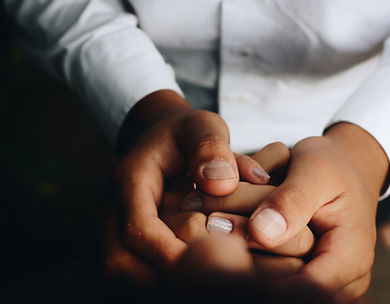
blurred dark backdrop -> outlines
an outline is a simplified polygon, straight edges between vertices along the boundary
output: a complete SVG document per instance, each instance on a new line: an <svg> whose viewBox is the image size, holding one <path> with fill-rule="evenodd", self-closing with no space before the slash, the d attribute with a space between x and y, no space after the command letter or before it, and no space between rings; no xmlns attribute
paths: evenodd
<svg viewBox="0 0 390 304"><path fill-rule="evenodd" d="M114 163L114 154L106 145L74 95L63 85L50 78L26 58L17 40L17 32L1 10L0 21L0 235L0 283L2 290L0 294L0 303L21 303L27 300L40 303L93 303L98 275L100 228L100 199L107 187L111 169Z"/></svg>

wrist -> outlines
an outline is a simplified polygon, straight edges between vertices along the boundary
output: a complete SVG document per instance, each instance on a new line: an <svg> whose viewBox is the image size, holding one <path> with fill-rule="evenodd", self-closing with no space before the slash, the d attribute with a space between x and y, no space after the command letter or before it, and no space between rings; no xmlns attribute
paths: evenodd
<svg viewBox="0 0 390 304"><path fill-rule="evenodd" d="M121 126L117 142L117 150L119 154L123 154L131 144L135 142L137 138L152 126L162 121L188 112L194 110L185 99L175 92L170 90L161 90L152 93L146 96L142 99L130 110Z"/></svg>
<svg viewBox="0 0 390 304"><path fill-rule="evenodd" d="M378 196L386 186L389 167L389 161L386 154L379 143L377 141L372 135L357 125L350 123L343 122L334 125L325 131L324 136L332 140L335 149L338 149L338 153L343 156L343 161L349 161L357 171L357 173L365 182L365 183L376 196Z"/></svg>

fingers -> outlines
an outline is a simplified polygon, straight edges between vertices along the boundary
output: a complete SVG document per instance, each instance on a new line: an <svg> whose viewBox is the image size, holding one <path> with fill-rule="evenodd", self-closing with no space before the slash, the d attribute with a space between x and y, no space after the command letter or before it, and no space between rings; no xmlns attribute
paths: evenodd
<svg viewBox="0 0 390 304"><path fill-rule="evenodd" d="M301 272L303 275L332 293L338 292L346 288L342 294L359 294L365 291L364 284L353 284L349 287L350 283L356 281L365 276L370 272L374 258L375 234L375 213L364 212L358 211L367 206L367 201L363 200L359 197L350 197L346 196L321 208L314 216L312 225L316 231L320 231L319 239L314 251L310 262L304 266ZM354 210L348 211L350 200L354 203ZM371 220L366 218L368 213ZM342 270L339 268L342 264Z"/></svg>
<svg viewBox="0 0 390 304"><path fill-rule="evenodd" d="M239 181L239 176L235 158L229 146L229 134L227 126L221 117L217 114L211 112L199 111L182 121L178 129L180 130L176 136L180 145L188 156L188 162L194 178L199 188L208 194L217 196L226 195L234 191Z"/></svg>
<svg viewBox="0 0 390 304"><path fill-rule="evenodd" d="M260 150L251 156L254 160L261 164L264 169L268 172L271 172L287 164L289 160L290 156L290 152L288 147L284 144L280 142L275 142L265 146Z"/></svg>
<svg viewBox="0 0 390 304"><path fill-rule="evenodd" d="M200 238L207 236L209 233L213 235L230 235L240 238L248 243L248 248L262 250L266 249L257 243L249 239L247 233L247 227L248 218L241 216L227 213L217 212L213 212L207 218L203 213L197 212L186 212L182 213L169 213L161 214L162 219L176 235L179 238L187 243L193 242ZM293 238L280 246L270 249L269 252L280 255L292 257L297 257L306 256L311 250L314 244L314 237L310 229L306 226L302 231Z"/></svg>
<svg viewBox="0 0 390 304"><path fill-rule="evenodd" d="M290 157L290 152L287 146L279 142L275 142L264 147L259 151L250 157L246 155L239 154L235 154L238 168L241 180L254 184L267 184L270 180L270 173L272 176L272 183L277 185L284 179L286 170Z"/></svg>
<svg viewBox="0 0 390 304"><path fill-rule="evenodd" d="M184 212L186 213L167 214L162 216L163 221L167 224L177 237L187 243L193 242L202 237L208 236L208 232L206 228L207 216L202 213L198 212Z"/></svg>
<svg viewBox="0 0 390 304"><path fill-rule="evenodd" d="M260 185L268 183L270 179L270 175L263 169L257 161L250 157L246 155L234 153L235 156L240 176L240 180L248 182L254 184L258 184Z"/></svg>
<svg viewBox="0 0 390 304"><path fill-rule="evenodd" d="M119 280L135 282L143 286L151 286L155 279L155 274L152 268L122 246L120 242L119 230L112 204L106 204L105 212L104 235L103 233L104 245L104 277L109 280Z"/></svg>
<svg viewBox="0 0 390 304"><path fill-rule="evenodd" d="M120 189L121 207L120 213L123 217L123 241L129 249L158 267L164 267L170 264L176 260L184 250L186 246L184 242L177 238L167 225L162 222L158 217L157 206L159 205L163 191L163 173L159 161L153 161L141 155L129 155L122 165L124 174L121 178L122 184Z"/></svg>
<svg viewBox="0 0 390 304"><path fill-rule="evenodd" d="M305 225L305 228L291 239L279 246L272 248L266 248L260 245L256 242L250 238L248 245L251 248L258 248L262 250L266 250L268 252L289 257L303 257L308 256L311 252L315 244L315 239L313 234L309 227Z"/></svg>
<svg viewBox="0 0 390 304"><path fill-rule="evenodd" d="M233 237L226 238L220 237L207 237L192 243L176 265L173 272L168 278L174 281L169 285L178 299L180 303L247 303L249 298L254 298L254 290L264 299L265 295L261 291L263 288L263 284L256 284L256 288L247 289L248 283L254 282L253 271L253 261L246 249L245 243L241 240Z"/></svg>
<svg viewBox="0 0 390 304"><path fill-rule="evenodd" d="M193 276L195 273L203 275L217 271L225 271L230 273L251 272L253 271L253 262L251 257L247 251L245 243L240 238L232 237L227 238L222 236L211 238L207 237L199 240L190 245L188 250L183 255L177 265L187 269L190 268ZM207 275L203 277L207 280Z"/></svg>
<svg viewBox="0 0 390 304"><path fill-rule="evenodd" d="M301 149L297 146L293 152L286 180L266 197L258 208L253 212L248 225L248 229L249 233L253 239L268 248L278 246L294 236L306 226L317 209L321 206L331 201L342 193L343 183L339 177L338 168L336 168L333 162L319 153L307 152Z"/></svg>
<svg viewBox="0 0 390 304"><path fill-rule="evenodd" d="M214 212L209 215L207 221L207 230L211 233L231 235L236 236L248 241L248 248L262 250L266 249L249 238L248 238L246 226L248 219L245 217L228 213ZM306 256L312 249L314 245L314 238L313 234L309 228L305 227L302 231L293 238L285 243L277 247L271 249L267 249L268 252L289 257L299 257Z"/></svg>
<svg viewBox="0 0 390 304"><path fill-rule="evenodd" d="M374 257L373 247L366 243L363 231L355 231L342 227L338 227L329 231L322 235L315 249L313 258L302 270L302 274L309 278L332 293L336 292L348 284L365 275L370 271ZM354 249L361 248L359 252ZM342 264L342 271L339 270Z"/></svg>
<svg viewBox="0 0 390 304"><path fill-rule="evenodd" d="M240 214L245 214L249 215L253 210L257 208L262 199L272 192L275 188L274 186L266 185L258 186L260 185L254 185L244 182L240 182L236 190L231 194L227 196L219 197L210 196L200 192L192 193L186 197L181 205L181 209L184 211L202 211L208 213L214 211L221 211Z"/></svg>
<svg viewBox="0 0 390 304"><path fill-rule="evenodd" d="M284 181L289 163L290 159L290 151L288 147L284 144L280 142L275 142L265 146L251 157L260 164L261 164L265 171L271 175L271 178L268 184L275 185L280 185Z"/></svg>

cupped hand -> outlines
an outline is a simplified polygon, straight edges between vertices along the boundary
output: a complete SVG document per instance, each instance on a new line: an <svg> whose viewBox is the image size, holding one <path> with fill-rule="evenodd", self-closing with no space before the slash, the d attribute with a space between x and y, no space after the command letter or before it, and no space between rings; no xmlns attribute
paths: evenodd
<svg viewBox="0 0 390 304"><path fill-rule="evenodd" d="M214 113L196 110L190 107L186 101L172 91L159 91L144 98L132 109L122 129L119 139L121 148L127 146L127 151L115 170L113 178L117 201L116 212L121 245L135 257L156 269L163 269L177 260L186 247L186 243L178 237L161 219L158 212L166 187L174 177L190 174L192 180L196 182L199 189L212 195L226 195L234 191L238 185L239 177L235 156L231 151L229 145L229 134L227 126L220 116ZM257 163L247 159L245 173L251 182L262 183L268 183L269 177Z"/></svg>

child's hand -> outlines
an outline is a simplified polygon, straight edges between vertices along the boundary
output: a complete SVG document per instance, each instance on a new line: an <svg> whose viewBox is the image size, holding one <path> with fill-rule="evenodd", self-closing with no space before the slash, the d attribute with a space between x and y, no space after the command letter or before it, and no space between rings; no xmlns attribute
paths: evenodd
<svg viewBox="0 0 390 304"><path fill-rule="evenodd" d="M386 155L374 138L362 129L352 124L340 123L329 129L324 136L308 138L300 142L292 149L291 160L286 179L278 188L265 198L252 215L248 227L251 237L267 248L278 246L292 238L308 224L318 239L311 261L303 267L301 274L335 295L339 302L344 303L357 298L365 292L369 284L371 267L373 262L376 237L375 217L378 198L384 185L389 165Z"/></svg>

